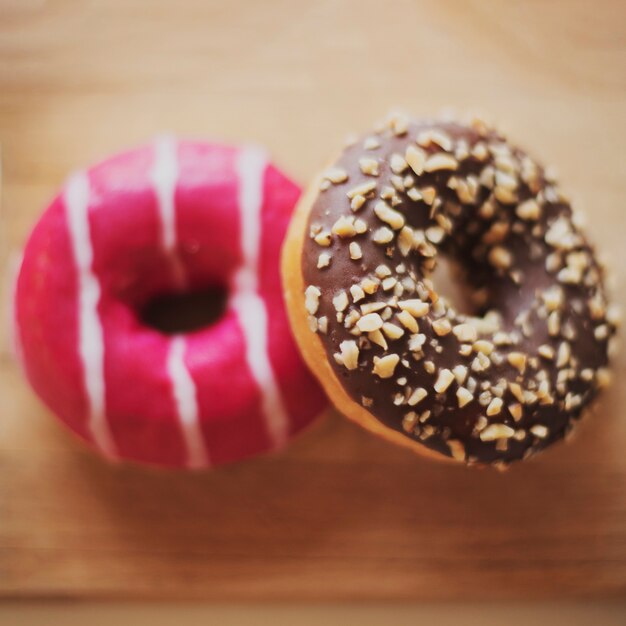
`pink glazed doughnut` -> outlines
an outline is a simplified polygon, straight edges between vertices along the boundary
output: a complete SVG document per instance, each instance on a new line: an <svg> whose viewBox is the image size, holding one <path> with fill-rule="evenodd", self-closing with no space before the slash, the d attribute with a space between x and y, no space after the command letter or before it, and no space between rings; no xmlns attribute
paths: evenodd
<svg viewBox="0 0 626 626"><path fill-rule="evenodd" d="M325 408L326 399L302 363L289 330L279 274L280 247L300 189L265 159L263 151L255 147L236 148L164 137L149 146L125 152L84 171L74 173L35 226L26 245L15 290L15 341L28 379L41 399L71 430L107 457L175 467L202 468L226 463L281 447ZM158 294L195 290L212 285L225 286L228 296L226 311L215 324L183 335L168 336L144 324L138 313L143 305Z"/></svg>

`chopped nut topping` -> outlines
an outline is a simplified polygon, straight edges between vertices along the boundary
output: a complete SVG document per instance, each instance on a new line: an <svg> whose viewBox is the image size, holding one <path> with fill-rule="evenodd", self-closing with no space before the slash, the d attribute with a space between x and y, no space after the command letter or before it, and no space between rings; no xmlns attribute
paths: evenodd
<svg viewBox="0 0 626 626"><path fill-rule="evenodd" d="M603 341L607 339L609 335L609 329L608 325L605 324L598 326L594 329L594 336L597 341Z"/></svg>
<svg viewBox="0 0 626 626"><path fill-rule="evenodd" d="M499 414L503 406L503 402L501 398L497 397L492 399L487 407L486 412L487 416L491 416Z"/></svg>
<svg viewBox="0 0 626 626"><path fill-rule="evenodd" d="M414 317L408 311L404 310L397 314L397 317L404 327L412 333L419 333L419 328L418 323Z"/></svg>
<svg viewBox="0 0 626 626"><path fill-rule="evenodd" d="M365 138L363 146L367 150L374 150L380 147L380 142L376 137L372 136Z"/></svg>
<svg viewBox="0 0 626 626"><path fill-rule="evenodd" d="M306 288L305 293L305 308L309 314L314 315L317 311L319 307L319 301L321 294L320 289L315 286L311 285Z"/></svg>
<svg viewBox="0 0 626 626"><path fill-rule="evenodd" d="M382 328L383 332L389 339L394 340L398 339L404 335L404 330L400 327L391 323L388 322L384 323Z"/></svg>
<svg viewBox="0 0 626 626"><path fill-rule="evenodd" d="M351 209L353 212L357 212L358 210L362 208L366 201L366 200L365 196L358 194L352 198L350 203Z"/></svg>
<svg viewBox="0 0 626 626"><path fill-rule="evenodd" d="M361 315L357 309L353 309L345 316L344 321L344 327L348 329L352 329L355 325L358 320L361 316ZM352 287L350 289L352 292Z"/></svg>
<svg viewBox="0 0 626 626"><path fill-rule="evenodd" d="M458 404L459 408L461 408L466 405L474 399L473 394L469 390L464 387L458 387L456 394L458 400Z"/></svg>
<svg viewBox="0 0 626 626"><path fill-rule="evenodd" d="M612 375L611 371L606 368L599 368L596 373L596 382L599 388L606 388L611 384L612 380Z"/></svg>
<svg viewBox="0 0 626 626"><path fill-rule="evenodd" d="M383 288L384 291L388 291L394 288L397 283L397 279L393 276L389 276L383 280L381 284Z"/></svg>
<svg viewBox="0 0 626 626"><path fill-rule="evenodd" d="M490 251L488 255L488 259L491 264L495 267L501 269L507 269L511 266L512 262L512 256L510 252L505 248L501 246L494 246Z"/></svg>
<svg viewBox="0 0 626 626"><path fill-rule="evenodd" d="M538 353L544 358L550 360L554 359L555 354L554 350L551 346L547 344L543 344L538 347Z"/></svg>
<svg viewBox="0 0 626 626"><path fill-rule="evenodd" d="M392 131L396 136L401 136L407 133L409 125L409 120L407 116L399 113L395 113L392 117L389 123Z"/></svg>
<svg viewBox="0 0 626 626"><path fill-rule="evenodd" d="M353 199L355 196L360 195L366 198L368 195L376 190L376 181L370 181L358 185L348 190L347 194L348 198Z"/></svg>
<svg viewBox="0 0 626 626"><path fill-rule="evenodd" d="M611 304L608 308L606 312L606 320L612 325L617 328L621 325L622 319L622 312L620 306L615 304Z"/></svg>
<svg viewBox="0 0 626 626"><path fill-rule="evenodd" d="M371 295L376 292L380 283L373 279L366 276L361 282L361 286L366 294Z"/></svg>
<svg viewBox="0 0 626 626"><path fill-rule="evenodd" d="M433 362L429 360L424 362L424 368L427 373L432 374L436 371L436 367L434 363Z"/></svg>
<svg viewBox="0 0 626 626"><path fill-rule="evenodd" d="M525 201L518 205L516 212L517 216L521 219L529 221L533 221L539 219L541 213L541 209L539 205L536 200L531 198L531 199Z"/></svg>
<svg viewBox="0 0 626 626"><path fill-rule="evenodd" d="M404 180L401 176L395 175L390 176L390 181L394 189L398 192L403 192L405 191L405 187Z"/></svg>
<svg viewBox="0 0 626 626"><path fill-rule="evenodd" d="M326 334L327 332L328 324L328 320L326 316L323 316L317 319L317 331L321 333Z"/></svg>
<svg viewBox="0 0 626 626"><path fill-rule="evenodd" d="M452 370L455 376L456 381L460 385L464 384L466 379L468 370L465 366L461 365L457 365Z"/></svg>
<svg viewBox="0 0 626 626"><path fill-rule="evenodd" d="M336 234L342 238L348 238L352 237L356 235L356 229L354 223L354 218L351 216L340 216L334 224L332 228L332 233Z"/></svg>
<svg viewBox="0 0 626 626"><path fill-rule="evenodd" d="M453 140L445 133L437 129L428 129L420 132L418 135L416 141L421 147L428 147L434 143L447 152L453 149Z"/></svg>
<svg viewBox="0 0 626 626"><path fill-rule="evenodd" d="M416 318L422 317L426 315L429 311L430 307L429 303L422 301L418 299L412 299L408 300L403 300L398 302L399 307L402 311L406 311Z"/></svg>
<svg viewBox="0 0 626 626"><path fill-rule="evenodd" d="M561 266L562 260L559 252L555 252L550 254L546 257L546 261L545 266L547 271L551 273L558 271Z"/></svg>
<svg viewBox="0 0 626 626"><path fill-rule="evenodd" d="M478 180L473 177L466 179L452 178L447 185L455 189L459 201L465 204L474 204L477 199L479 188Z"/></svg>
<svg viewBox="0 0 626 626"><path fill-rule="evenodd" d="M375 273L378 278L382 279L391 275L392 272L388 266L384 264L379 264L375 269Z"/></svg>
<svg viewBox="0 0 626 626"><path fill-rule="evenodd" d="M510 228L508 222L499 221L493 223L487 232L483 235L482 239L484 243L489 244L493 244L498 243L503 241L509 232Z"/></svg>
<svg viewBox="0 0 626 626"><path fill-rule="evenodd" d="M365 297L365 293L361 286L359 285L353 284L350 288L350 292L355 303L360 301L361 300Z"/></svg>
<svg viewBox="0 0 626 626"><path fill-rule="evenodd" d="M455 378L453 373L448 369L442 369L439 373L437 380L434 385L434 388L437 393L442 393L447 390L449 386Z"/></svg>
<svg viewBox="0 0 626 626"><path fill-rule="evenodd" d="M349 304L349 300L346 292L342 290L334 297L332 301L334 307L336 311L341 312L347 308Z"/></svg>
<svg viewBox="0 0 626 626"><path fill-rule="evenodd" d="M323 247L329 247L332 241L332 236L330 232L323 231L314 236L314 241L319 245Z"/></svg>
<svg viewBox="0 0 626 626"><path fill-rule="evenodd" d="M514 191L508 188L500 186L496 186L494 189L494 196L500 203L505 204L514 204L517 200L517 193Z"/></svg>
<svg viewBox="0 0 626 626"><path fill-rule="evenodd" d="M571 223L564 217L559 217L552 223L546 233L544 238L547 244L557 249L564 250L568 250L574 247L578 243L579 239L573 232Z"/></svg>
<svg viewBox="0 0 626 626"><path fill-rule="evenodd" d="M521 420L523 413L523 409L521 404L517 403L513 403L508 405L509 412L515 421Z"/></svg>
<svg viewBox="0 0 626 626"><path fill-rule="evenodd" d="M494 344L487 340L476 340L472 345L472 349L476 352L480 352L488 356L493 352L494 348Z"/></svg>
<svg viewBox="0 0 626 626"><path fill-rule="evenodd" d="M380 329L383 325L383 320L378 313L369 313L360 318L357 323L357 327L364 332L368 332Z"/></svg>
<svg viewBox="0 0 626 626"><path fill-rule="evenodd" d="M374 362L373 373L383 379L389 378L393 376L396 367L400 359L399 355L395 354L391 354L381 358L377 357L374 357L373 362Z"/></svg>
<svg viewBox="0 0 626 626"><path fill-rule="evenodd" d="M423 199L421 192L420 192L415 188L413 187L408 190L407 194L409 198L415 202L416 202Z"/></svg>
<svg viewBox="0 0 626 626"><path fill-rule="evenodd" d="M423 150L411 145L407 147L405 154L405 160L416 175L419 176L423 173L427 155Z"/></svg>
<svg viewBox="0 0 626 626"><path fill-rule="evenodd" d="M488 165L481 170L479 177L479 181L482 186L488 189L492 189L494 185L495 181L495 172L494 168L490 165Z"/></svg>
<svg viewBox="0 0 626 626"><path fill-rule="evenodd" d="M571 267L567 266L559 271L557 275L557 280L562 283L567 284L579 284L582 279L582 272Z"/></svg>
<svg viewBox="0 0 626 626"><path fill-rule="evenodd" d="M368 157L364 157L359 160L359 166L362 172L367 175L375 176L379 176L379 163L376 159Z"/></svg>
<svg viewBox="0 0 626 626"><path fill-rule="evenodd" d="M514 436L515 432L512 428L504 424L491 424L480 432L480 439L485 442L494 441L501 439L507 439Z"/></svg>
<svg viewBox="0 0 626 626"><path fill-rule="evenodd" d="M481 372L487 370L491 366L491 362L489 358L482 352L478 352L477 355L472 362L471 367L473 371L477 372Z"/></svg>
<svg viewBox="0 0 626 626"><path fill-rule="evenodd" d="M407 169L408 165L407 161L399 154L395 153L390 156L390 166L392 171L396 174L401 174Z"/></svg>
<svg viewBox="0 0 626 626"><path fill-rule="evenodd" d="M448 439L446 442L450 450L452 456L455 460L460 461L465 461L466 457L465 449L463 444L458 440Z"/></svg>
<svg viewBox="0 0 626 626"><path fill-rule="evenodd" d="M447 318L443 318L433 321L432 326L434 332L439 336L444 336L450 333L452 329L450 322Z"/></svg>
<svg viewBox="0 0 626 626"><path fill-rule="evenodd" d="M525 400L522 388L518 383L509 382L508 385L509 389L513 395L519 402L523 404Z"/></svg>
<svg viewBox="0 0 626 626"><path fill-rule="evenodd" d="M348 175L346 171L341 168L335 167L327 170L324 174L324 178L335 184L338 184L344 182L348 179Z"/></svg>
<svg viewBox="0 0 626 626"><path fill-rule="evenodd" d="M408 346L412 352L417 352L421 351L426 341L426 335L422 333L419 333L411 335Z"/></svg>
<svg viewBox="0 0 626 626"><path fill-rule="evenodd" d="M569 362L571 354L571 349L569 343L564 341L559 346L557 356L556 366L560 368L565 366Z"/></svg>
<svg viewBox="0 0 626 626"><path fill-rule="evenodd" d="M469 147L468 143L464 139L460 139L457 143L454 153L457 160L462 161L466 159L470 156Z"/></svg>
<svg viewBox="0 0 626 626"><path fill-rule="evenodd" d="M487 160L489 153L484 143L478 142L473 146L471 153L477 160L482 161Z"/></svg>
<svg viewBox="0 0 626 626"><path fill-rule="evenodd" d="M348 370L355 370L358 366L359 350L355 341L353 340L347 340L340 343L340 355L342 363Z"/></svg>
<svg viewBox="0 0 626 626"><path fill-rule="evenodd" d="M427 228L425 232L427 239L431 242L435 244L439 244L443 240L445 236L445 232L441 227L437 226L432 226Z"/></svg>
<svg viewBox="0 0 626 626"><path fill-rule="evenodd" d="M382 201L377 202L374 208L374 212L380 220L390 225L395 230L399 230L404 226L405 222L404 216L399 212L393 209L385 202L381 200Z"/></svg>
<svg viewBox="0 0 626 626"><path fill-rule="evenodd" d="M516 178L509 173L503 171L498 168L495 173L495 177L496 189L500 188L501 189L509 191L514 191L518 186L518 182Z"/></svg>
<svg viewBox="0 0 626 626"><path fill-rule="evenodd" d="M357 234L362 234L366 232L367 230L367 225L364 221L360 219L356 219L354 223L355 229Z"/></svg>
<svg viewBox="0 0 626 626"><path fill-rule="evenodd" d="M420 192L423 201L429 206L433 205L437 195L436 189L433 186L427 187L421 189Z"/></svg>
<svg viewBox="0 0 626 626"><path fill-rule="evenodd" d="M402 255L407 257L413 247L414 241L414 234L412 229L406 226L400 230L398 237L398 246Z"/></svg>
<svg viewBox="0 0 626 626"><path fill-rule="evenodd" d="M360 245L356 242L351 242L349 246L349 254L351 259L354 260L358 260L362 258L362 251Z"/></svg>
<svg viewBox="0 0 626 626"><path fill-rule="evenodd" d="M524 353L518 352L510 352L507 356L508 363L516 368L522 375L526 368L527 357Z"/></svg>
<svg viewBox="0 0 626 626"><path fill-rule="evenodd" d="M327 253L321 253L318 258L317 267L319 269L321 269L330 265L331 257L331 255Z"/></svg>
<svg viewBox="0 0 626 626"><path fill-rule="evenodd" d="M560 287L555 285L547 289L543 292L541 296L546 306L547 310L551 312L557 310L562 306L563 302L563 291Z"/></svg>
<svg viewBox="0 0 626 626"><path fill-rule="evenodd" d="M548 428L544 425L536 424L530 427L530 431L532 434L541 439L547 438L549 432Z"/></svg>
<svg viewBox="0 0 626 626"><path fill-rule="evenodd" d="M471 324L467 323L462 323L454 326L452 330L459 342L466 343L474 343L477 339L477 332L475 328Z"/></svg>
<svg viewBox="0 0 626 626"><path fill-rule="evenodd" d="M441 152L428 156L424 164L424 171L429 172L434 172L444 170L456 170L458 167L458 162L455 157L449 154Z"/></svg>
<svg viewBox="0 0 626 626"><path fill-rule="evenodd" d="M404 430L408 433L412 433L414 430L418 422L418 415L415 411L411 411L406 413L402 421L402 426Z"/></svg>
<svg viewBox="0 0 626 626"><path fill-rule="evenodd" d="M386 227L382 227L373 232L372 239L375 243L382 245L386 244L392 241L394 236L392 230Z"/></svg>
<svg viewBox="0 0 626 626"><path fill-rule="evenodd" d="M387 342L383 334L380 329L368 332L368 339L376 345L380 346L383 350L387 350L388 346Z"/></svg>
<svg viewBox="0 0 626 626"><path fill-rule="evenodd" d="M407 404L410 406L415 406L425 398L426 398L428 394L426 389L418 387L412 393L407 400Z"/></svg>
<svg viewBox="0 0 626 626"><path fill-rule="evenodd" d="M547 324L548 332L550 336L557 336L560 332L560 317L557 311L553 311L548 317Z"/></svg>

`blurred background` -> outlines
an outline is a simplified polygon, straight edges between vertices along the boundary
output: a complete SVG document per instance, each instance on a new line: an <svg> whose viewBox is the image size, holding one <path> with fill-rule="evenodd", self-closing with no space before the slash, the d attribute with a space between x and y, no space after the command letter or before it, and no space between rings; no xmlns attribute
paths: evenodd
<svg viewBox="0 0 626 626"><path fill-rule="evenodd" d="M192 476L103 464L65 434L31 393L13 363L5 335L0 351L0 576L0 624L149 623L297 623L415 623L523 623L533 619L556 624L626 624L626 399L622 384L626 359L619 353L615 365L617 384L600 399L595 418L583 424L576 439L504 474L433 464L379 441L332 414L282 454ZM70 170L169 130L187 136L264 143L282 168L304 184L353 131L365 130L395 106L421 117L448 109L481 112L547 164L556 166L565 189L588 215L588 232L612 267L616 300L626 303L626 220L622 209L626 189L626 5L620 1L533 0L506 3L495 0L420 2L416 0L110 1L0 0L0 135L3 165L0 260L3 277L40 211ZM0 296L8 302L6 281Z"/></svg>

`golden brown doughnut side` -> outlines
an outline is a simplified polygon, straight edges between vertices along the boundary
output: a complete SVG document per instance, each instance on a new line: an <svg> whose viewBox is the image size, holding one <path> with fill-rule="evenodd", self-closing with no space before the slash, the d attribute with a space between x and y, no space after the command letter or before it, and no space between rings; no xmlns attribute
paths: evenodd
<svg viewBox="0 0 626 626"><path fill-rule="evenodd" d="M405 437L400 433L384 425L348 395L329 363L324 347L318 335L311 332L307 321L308 315L301 295L305 288L301 265L302 247L308 231L308 222L311 204L317 195L321 179L317 178L305 191L295 208L283 246L281 264L282 277L285 293L286 305L291 328L306 364L316 377L336 409L351 420L375 434L380 436L393 443L407 448L423 456L437 460L449 461L450 459L435 452L420 444Z"/></svg>
<svg viewBox="0 0 626 626"><path fill-rule="evenodd" d="M387 438L471 463L504 464L523 458L563 438L608 377L608 343L615 331L616 317L606 301L600 268L593 250L578 227L568 201L553 178L526 153L483 124L468 125L427 121L416 123L397 117L346 148L301 199L287 240L283 262L290 315L305 357L341 411ZM438 295L430 277L440 253L463 263L465 281L473 288L475 315L462 315Z"/></svg>

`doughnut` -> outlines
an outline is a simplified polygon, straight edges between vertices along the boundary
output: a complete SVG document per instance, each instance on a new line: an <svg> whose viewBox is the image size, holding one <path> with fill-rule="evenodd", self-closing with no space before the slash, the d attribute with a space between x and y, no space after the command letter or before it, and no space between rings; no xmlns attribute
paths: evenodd
<svg viewBox="0 0 626 626"><path fill-rule="evenodd" d="M40 218L26 243L15 290L14 321L18 351L29 382L42 400L74 433L108 458L173 467L206 468L279 448L311 422L325 407L324 395L302 361L289 329L279 272L280 247L300 189L270 163L258 147L238 148L194 141L179 141L168 135L150 145L124 152L88 169L74 173ZM228 293L224 312L214 324L185 333L166 334L146 324L141 314L146 305L161 294L191 293L209 286L222 287Z"/></svg>
<svg viewBox="0 0 626 626"><path fill-rule="evenodd" d="M609 379L608 348L618 321L618 312L607 303L603 270L580 227L580 220L551 173L484 122L418 121L396 114L373 131L348 145L315 180L298 203L284 247L282 266L289 317L303 355L336 407L349 418L391 441L432 457L501 468L527 457L566 436L587 405ZM458 282L469 289L468 313L439 293L433 272L439 259L449 260Z"/></svg>

